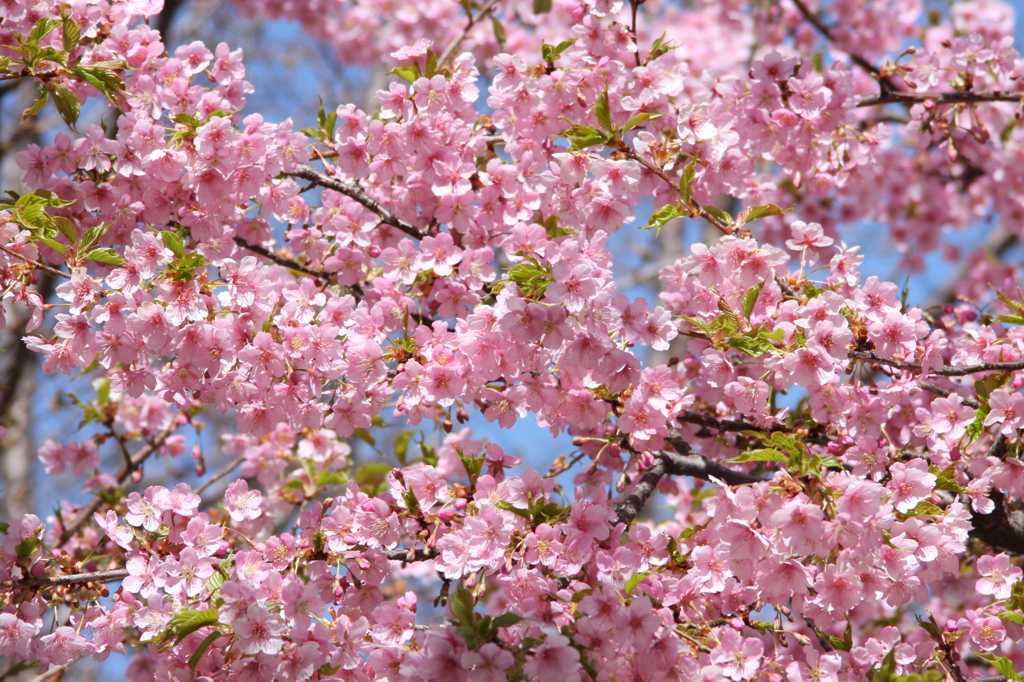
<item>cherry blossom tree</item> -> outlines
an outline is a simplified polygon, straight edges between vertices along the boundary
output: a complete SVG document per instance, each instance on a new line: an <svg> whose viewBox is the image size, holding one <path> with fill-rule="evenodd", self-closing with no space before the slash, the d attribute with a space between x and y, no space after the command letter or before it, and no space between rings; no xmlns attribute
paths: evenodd
<svg viewBox="0 0 1024 682"><path fill-rule="evenodd" d="M0 207L0 273L5 311L31 317L24 343L50 375L66 375L81 425L38 448L40 467L78 481L69 499L0 525L0 675L55 671L80 659L126 656L128 680L778 681L1018 679L1024 667L1024 460L1024 296L1013 247L1024 228L1024 64L1013 47L1013 12L999 0L964 0L941 15L919 2L695 2L691 8L660 0L448 0L311 3L235 2L248 15L294 19L348 64L390 70L370 109L339 102L274 123L247 109L244 56L229 44L166 45L149 20L162 10L160 0L7 0L0 5L0 82L33 82L39 93L26 118L52 105L66 126L17 155L26 191L8 193ZM686 219L716 235L656 267L661 289L627 297L617 252L626 238L653 237ZM890 252L915 271L944 256L949 275L929 305L914 308L896 283L862 273L867 258ZM537 442L540 470L464 426L472 420L506 430L523 420L574 440L568 456ZM230 414L238 428L211 448L198 435L212 414ZM961 251L943 240L944 233L991 230L981 249ZM192 458L196 475L161 486L152 477ZM113 107L116 126L85 125L87 108ZM865 223L875 230L866 244L849 241ZM52 296L38 286L44 276L58 281Z"/></svg>

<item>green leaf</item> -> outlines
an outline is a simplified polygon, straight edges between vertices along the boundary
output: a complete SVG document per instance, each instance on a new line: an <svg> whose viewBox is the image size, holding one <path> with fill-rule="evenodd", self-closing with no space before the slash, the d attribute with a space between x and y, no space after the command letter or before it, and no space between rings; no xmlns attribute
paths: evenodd
<svg viewBox="0 0 1024 682"><path fill-rule="evenodd" d="M703 210L717 220L726 225L730 225L734 222L732 217L728 212L711 205L703 206Z"/></svg>
<svg viewBox="0 0 1024 682"><path fill-rule="evenodd" d="M491 17L492 28L494 32L496 42L498 43L499 47L503 49L507 40L505 29L499 20L493 14Z"/></svg>
<svg viewBox="0 0 1024 682"><path fill-rule="evenodd" d="M765 280L762 280L748 290L744 296L743 303L743 307L744 317L749 319L756 304L758 298L765 283Z"/></svg>
<svg viewBox="0 0 1024 682"><path fill-rule="evenodd" d="M696 166L697 160L694 156L684 169L680 180L679 189L680 196L684 204L689 204L692 199L692 183L696 174Z"/></svg>
<svg viewBox="0 0 1024 682"><path fill-rule="evenodd" d="M792 210L792 207L783 209L774 204L767 204L765 205L759 205L747 208L741 211L736 220L737 227L765 217L784 214Z"/></svg>
<svg viewBox="0 0 1024 682"><path fill-rule="evenodd" d="M603 133L598 129L591 126L577 125L573 125L561 135L570 141L570 151L578 151L593 146L606 143L608 139L607 135Z"/></svg>
<svg viewBox="0 0 1024 682"><path fill-rule="evenodd" d="M214 631L209 634L197 648L193 654L189 657L188 664L194 676L195 675L198 664L204 654L209 647L217 638L221 637L224 633L218 631Z"/></svg>
<svg viewBox="0 0 1024 682"><path fill-rule="evenodd" d="M115 266L119 267L124 264L124 259L119 253L112 248L108 247L102 247L92 250L84 255L84 259L87 260Z"/></svg>
<svg viewBox="0 0 1024 682"><path fill-rule="evenodd" d="M553 4L553 0L534 0L533 5L533 10L534 14L543 14L548 12L552 10Z"/></svg>
<svg viewBox="0 0 1024 682"><path fill-rule="evenodd" d="M428 79L437 73L438 69L437 56L433 49L428 47L426 58L426 68L425 75Z"/></svg>
<svg viewBox="0 0 1024 682"><path fill-rule="evenodd" d="M44 237L39 239L39 242L43 243L53 249L59 253L63 256L66 255L66 245L55 240L48 238Z"/></svg>
<svg viewBox="0 0 1024 682"><path fill-rule="evenodd" d="M997 320L1006 323L1019 325L1024 324L1024 316L1018 315L1005 315L1000 314L996 315L991 316Z"/></svg>
<svg viewBox="0 0 1024 682"><path fill-rule="evenodd" d="M624 590L627 594L631 594L634 589L647 577L652 574L649 572L635 572L625 584Z"/></svg>
<svg viewBox="0 0 1024 682"><path fill-rule="evenodd" d="M974 654L990 663L1005 677L1009 680L1019 681L1020 678L1014 669L1012 662L1008 659L1004 657L998 656L988 652L983 652L972 649Z"/></svg>
<svg viewBox="0 0 1024 682"><path fill-rule="evenodd" d="M376 447L376 439L366 428L358 427L353 431L353 435L373 447Z"/></svg>
<svg viewBox="0 0 1024 682"><path fill-rule="evenodd" d="M542 56L545 62L552 63L567 49L579 39L572 39L560 42L557 46L552 46L542 42Z"/></svg>
<svg viewBox="0 0 1024 682"><path fill-rule="evenodd" d="M205 581L205 588L211 592L218 590L226 581L228 577L226 573L223 565L216 571Z"/></svg>
<svg viewBox="0 0 1024 682"><path fill-rule="evenodd" d="M646 112L640 112L629 119L622 129L625 133L637 126L647 121L659 118L666 114L657 114Z"/></svg>
<svg viewBox="0 0 1024 682"><path fill-rule="evenodd" d="M500 500L495 502L495 506L506 511L513 513L527 520L532 520L532 514L527 510L518 508L506 500Z"/></svg>
<svg viewBox="0 0 1024 682"><path fill-rule="evenodd" d="M174 612L159 640L162 643L174 639L175 643L179 642L185 637L203 627L210 626L220 626L218 619L218 609L212 608L204 610L183 609Z"/></svg>
<svg viewBox="0 0 1024 682"><path fill-rule="evenodd" d="M472 593L461 584L449 598L449 608L456 622L465 625L472 625L474 618L474 603Z"/></svg>
<svg viewBox="0 0 1024 682"><path fill-rule="evenodd" d="M57 86L53 92L53 97L54 103L65 124L74 130L80 113L81 104L76 96L71 90L64 86Z"/></svg>
<svg viewBox="0 0 1024 682"><path fill-rule="evenodd" d="M30 31L24 42L31 45L36 46L40 43L40 41L56 28L63 22L51 17L44 17L37 22Z"/></svg>
<svg viewBox="0 0 1024 682"><path fill-rule="evenodd" d="M160 231L159 234L166 247L178 258L183 258L185 255L184 242L181 236L174 232L168 231Z"/></svg>
<svg viewBox="0 0 1024 682"><path fill-rule="evenodd" d="M614 133L616 129L612 121L610 110L610 105L607 85L598 98L595 108L595 115L601 127L609 133Z"/></svg>
<svg viewBox="0 0 1024 682"><path fill-rule="evenodd" d="M16 546L16 556L22 559L25 559L29 557L38 549L40 542L38 538L34 535L20 541Z"/></svg>
<svg viewBox="0 0 1024 682"><path fill-rule="evenodd" d="M397 459L403 467L407 465L407 456L408 446L412 438L413 434L411 431L404 431L399 433L395 440L394 451Z"/></svg>
<svg viewBox="0 0 1024 682"><path fill-rule="evenodd" d="M1016 612L1007 611L997 614L1000 619L1004 620L1011 621L1018 624L1024 625L1024 615Z"/></svg>
<svg viewBox="0 0 1024 682"><path fill-rule="evenodd" d="M51 217L52 222L65 237L70 244L77 244L79 236L77 228L72 220L62 216Z"/></svg>
<svg viewBox="0 0 1024 682"><path fill-rule="evenodd" d="M493 618L492 625L497 628L509 627L525 619L521 616L513 613L504 613Z"/></svg>
<svg viewBox="0 0 1024 682"><path fill-rule="evenodd" d="M70 69L71 73L92 85L98 90L116 107L120 107L120 101L125 92L124 84L120 76L106 63L98 63L90 66L77 66ZM120 68L122 63L110 62Z"/></svg>
<svg viewBox="0 0 1024 682"><path fill-rule="evenodd" d="M762 448L760 449L750 450L740 454L739 456L726 460L725 463L743 463L753 461L775 461L785 463L790 462L790 456L774 448Z"/></svg>
<svg viewBox="0 0 1024 682"><path fill-rule="evenodd" d="M79 41L81 32L80 28L70 15L63 17L62 26L62 44L65 51L69 53L76 47Z"/></svg>
<svg viewBox="0 0 1024 682"><path fill-rule="evenodd" d="M100 405L105 405L109 403L111 386L112 380L108 378L100 381L97 387L97 395L96 402Z"/></svg>
<svg viewBox="0 0 1024 682"><path fill-rule="evenodd" d="M22 124L29 118L36 115L42 110L49 100L50 92L44 85L41 85L36 99L32 106L24 110L22 120Z"/></svg>
<svg viewBox="0 0 1024 682"><path fill-rule="evenodd" d="M324 471L319 474L315 480L317 487L322 487L328 485L345 485L348 483L349 479L346 474L339 472Z"/></svg>
<svg viewBox="0 0 1024 682"><path fill-rule="evenodd" d="M678 46L666 41L666 34L662 34L659 38L656 39L652 45L651 50L647 59L648 63L678 48Z"/></svg>
<svg viewBox="0 0 1024 682"><path fill-rule="evenodd" d="M687 215L687 212L682 208L674 204L669 204L654 211L648 223L643 229L656 229L656 234L660 234L660 229L672 219L682 216Z"/></svg>
<svg viewBox="0 0 1024 682"><path fill-rule="evenodd" d="M412 63L410 64L405 64L394 68L390 71L386 75L396 75L413 84L421 75L418 64Z"/></svg>

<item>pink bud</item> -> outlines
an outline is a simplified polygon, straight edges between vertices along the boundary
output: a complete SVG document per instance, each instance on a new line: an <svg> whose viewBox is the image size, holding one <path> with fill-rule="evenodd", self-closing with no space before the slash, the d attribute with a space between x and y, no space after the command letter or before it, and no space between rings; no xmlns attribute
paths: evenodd
<svg viewBox="0 0 1024 682"><path fill-rule="evenodd" d="M454 511L448 508L443 508L437 512L437 518L441 521L445 523L449 523L453 520L455 516Z"/></svg>
<svg viewBox="0 0 1024 682"><path fill-rule="evenodd" d="M729 620L730 627L737 631L742 631L746 626L744 622L741 618L735 617Z"/></svg>
<svg viewBox="0 0 1024 682"><path fill-rule="evenodd" d="M454 502L454 506L455 510L460 511L460 512L465 510L467 506L467 501L463 498L457 498Z"/></svg>
<svg viewBox="0 0 1024 682"><path fill-rule="evenodd" d="M372 258L376 258L380 256L381 250L379 246L375 245L371 245L368 249L368 255Z"/></svg>

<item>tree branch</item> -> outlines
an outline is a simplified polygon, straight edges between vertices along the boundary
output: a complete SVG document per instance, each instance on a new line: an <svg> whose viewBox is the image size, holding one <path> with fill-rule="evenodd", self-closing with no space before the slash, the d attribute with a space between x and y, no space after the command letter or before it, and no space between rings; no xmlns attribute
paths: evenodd
<svg viewBox="0 0 1024 682"><path fill-rule="evenodd" d="M790 428L781 424L773 424L767 427L759 427L758 425L740 420L719 419L691 411L684 411L676 417L678 421L714 429L724 432L741 432L750 430L771 432L775 431L786 432L791 432Z"/></svg>
<svg viewBox="0 0 1024 682"><path fill-rule="evenodd" d="M708 480L715 478L723 481L729 485L741 485L763 481L763 478L734 470L712 462L702 455L696 454L685 440L676 432L666 438L676 451L661 451L656 454L654 463L645 469L629 494L616 507L619 523L627 525L633 521L650 498L660 481L665 475L686 476Z"/></svg>
<svg viewBox="0 0 1024 682"><path fill-rule="evenodd" d="M405 549L398 548L394 549L382 549L381 551L388 560L407 562L419 562L431 560L440 554L436 549L432 548L428 550L420 549Z"/></svg>
<svg viewBox="0 0 1024 682"><path fill-rule="evenodd" d="M107 583L121 580L130 574L126 569L118 569L109 571L34 577L27 576L20 579L6 581L2 584L14 586L20 585L40 587L63 586L84 583Z"/></svg>
<svg viewBox="0 0 1024 682"><path fill-rule="evenodd" d="M414 226L396 216L367 194L359 187L330 177L310 166L305 164L300 164L296 171L285 175L301 178L314 183L324 188L336 191L356 201L378 216L383 224L390 225L416 239L420 239L426 235Z"/></svg>
<svg viewBox="0 0 1024 682"><path fill-rule="evenodd" d="M940 367L927 374L950 377L967 376L972 374L991 371L995 372L1008 371L1015 371L1024 369L1024 361L1017 362L985 363L960 367ZM923 371L919 364L893 359L885 358L869 351L849 351L849 357L858 360L862 360L919 373Z"/></svg>
<svg viewBox="0 0 1024 682"><path fill-rule="evenodd" d="M41 262L29 258L12 250L5 246L0 245L0 250L25 262L39 269L49 273L69 280L72 276L67 273L63 272Z"/></svg>
<svg viewBox="0 0 1024 682"><path fill-rule="evenodd" d="M888 91L880 94L863 97L856 106L861 107L878 106L893 103L912 105L929 101L937 105L970 104L979 103L1010 102L1020 104L1024 96L1024 92L1004 92L1000 91L978 92L971 91L942 93L916 92L904 92Z"/></svg>
<svg viewBox="0 0 1024 682"><path fill-rule="evenodd" d="M236 236L233 241L240 247L262 256L278 264L314 277L318 279L329 279L330 275L324 272L315 270L297 262L279 255L261 246L250 244L240 237Z"/></svg>
<svg viewBox="0 0 1024 682"><path fill-rule="evenodd" d="M1004 494L994 490L988 495L996 506L991 514L981 514L972 510L972 521L973 529L969 532L970 536L978 539L993 547L1004 549L1016 554L1024 554L1024 511L1008 511Z"/></svg>

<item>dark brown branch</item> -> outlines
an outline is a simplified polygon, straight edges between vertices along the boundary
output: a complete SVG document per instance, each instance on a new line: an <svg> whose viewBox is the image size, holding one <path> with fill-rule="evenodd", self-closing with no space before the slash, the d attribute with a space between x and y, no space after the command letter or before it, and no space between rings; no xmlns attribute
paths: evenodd
<svg viewBox="0 0 1024 682"><path fill-rule="evenodd" d="M414 226L396 216L367 194L359 187L330 177L310 166L305 164L300 164L296 171L285 174L290 176L304 179L314 183L324 188L336 191L356 201L375 214L380 218L381 223L390 225L416 239L420 239L426 235Z"/></svg>
<svg viewBox="0 0 1024 682"><path fill-rule="evenodd" d="M774 424L767 427L760 427L755 424L739 420L719 419L691 411L684 411L676 418L682 422L715 429L724 432L741 432L750 430L757 431L771 431L791 432L790 428L781 424Z"/></svg>
<svg viewBox="0 0 1024 682"><path fill-rule="evenodd" d="M121 580L128 576L129 572L123 568L118 570L50 576L26 577L16 580L5 581L5 584L15 586L20 585L42 587L62 586L85 583L107 583Z"/></svg>
<svg viewBox="0 0 1024 682"><path fill-rule="evenodd" d="M423 550L425 549L399 549L381 549L382 552L389 560L407 562L419 562L431 560L440 554L436 549Z"/></svg>
<svg viewBox="0 0 1024 682"><path fill-rule="evenodd" d="M912 105L929 101L937 105L970 104L981 103L1010 102L1020 104L1024 96L1024 92L1004 92L1000 91L980 92L969 92L971 91L942 93L916 92L902 92L888 91L880 94L863 97L856 106L861 107L878 106L893 103Z"/></svg>
<svg viewBox="0 0 1024 682"><path fill-rule="evenodd" d="M981 514L977 512L972 512L972 521L973 529L969 532L970 536L978 539L993 547L1003 549L1016 554L1024 554L1024 511L1008 511L1004 494L994 490L988 495L996 506L991 514Z"/></svg>
<svg viewBox="0 0 1024 682"><path fill-rule="evenodd" d="M950 377L966 376L983 372L994 372L1015 371L1024 369L1024 361L1017 362L985 363L960 367L943 367L932 370L927 374ZM866 351L849 351L849 358L867 361L913 372L921 373L922 369L920 365L904 361L882 357L872 352Z"/></svg>
<svg viewBox="0 0 1024 682"><path fill-rule="evenodd" d="M319 279L330 279L330 274L310 268L298 262L279 255L261 246L250 244L240 237L236 236L233 241L239 246L287 268L312 276Z"/></svg>
<svg viewBox="0 0 1024 682"><path fill-rule="evenodd" d="M920 388L936 395L947 397L955 393L956 392L946 389L944 389L928 382L919 381L918 384ZM980 406L980 403L975 399L968 397L967 398L961 397L962 404L977 410Z"/></svg>
<svg viewBox="0 0 1024 682"><path fill-rule="evenodd" d="M728 485L733 486L762 482L764 478L735 470L713 462L702 455L696 454L685 440L677 433L673 433L665 439L675 448L676 453L669 453L667 475L686 476L708 480L715 478L720 479Z"/></svg>
<svg viewBox="0 0 1024 682"><path fill-rule="evenodd" d="M0 250L52 275L68 279L72 278L70 274L63 272L41 262L33 260L6 247L0 244Z"/></svg>
<svg viewBox="0 0 1024 682"><path fill-rule="evenodd" d="M687 476L709 480L713 478L719 479L729 485L741 485L763 481L763 478L734 470L712 462L702 455L696 454L685 440L675 432L666 439L676 451L662 451L656 454L654 463L645 469L629 494L616 507L618 522L627 525L633 521L653 494L660 480L666 475L679 476Z"/></svg>

